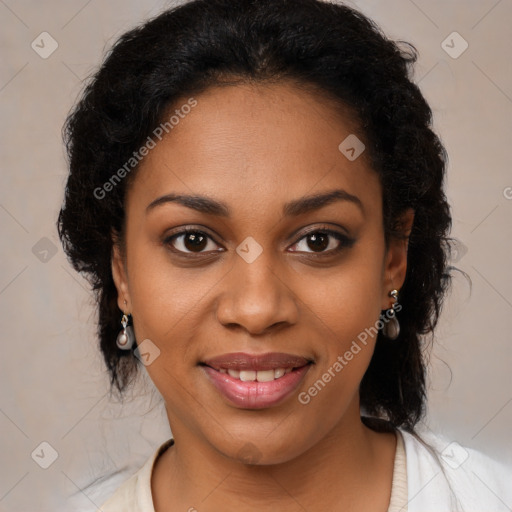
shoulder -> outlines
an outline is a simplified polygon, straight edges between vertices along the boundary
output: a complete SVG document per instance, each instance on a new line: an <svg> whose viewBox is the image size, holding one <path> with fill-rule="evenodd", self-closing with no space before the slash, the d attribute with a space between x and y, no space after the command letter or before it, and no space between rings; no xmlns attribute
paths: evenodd
<svg viewBox="0 0 512 512"><path fill-rule="evenodd" d="M154 465L159 456L170 446L174 443L174 439L169 439L161 445L138 471L122 484L115 492L99 509L103 512L118 512L121 510L124 512L154 512L153 502L151 488L151 478Z"/></svg>
<svg viewBox="0 0 512 512"><path fill-rule="evenodd" d="M425 512L425 510L475 512L485 510L490 512L509 511L512 504L512 466L497 461L478 451L448 440L439 435L425 432L413 434L400 429L404 441L407 469L409 504L409 512Z"/></svg>

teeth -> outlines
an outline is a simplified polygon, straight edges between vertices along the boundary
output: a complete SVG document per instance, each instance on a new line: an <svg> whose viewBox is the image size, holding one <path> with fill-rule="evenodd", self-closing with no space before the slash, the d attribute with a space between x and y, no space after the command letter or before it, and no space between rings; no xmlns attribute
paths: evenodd
<svg viewBox="0 0 512 512"><path fill-rule="evenodd" d="M292 371L292 368L278 368L274 370L266 370L257 371L249 370L240 370L227 369L220 369L219 372L229 374L232 378L238 379L244 382L258 381L259 382L268 382L282 377Z"/></svg>
<svg viewBox="0 0 512 512"><path fill-rule="evenodd" d="M279 368L274 370L275 376L276 379L282 377L285 373L285 369L281 368Z"/></svg>
<svg viewBox="0 0 512 512"><path fill-rule="evenodd" d="M275 370L270 370L262 371L258 371L256 374L256 380L259 382L268 382L274 380L275 376Z"/></svg>
<svg viewBox="0 0 512 512"><path fill-rule="evenodd" d="M252 381L256 380L257 371L246 371L244 370L239 372L239 379L242 381Z"/></svg>

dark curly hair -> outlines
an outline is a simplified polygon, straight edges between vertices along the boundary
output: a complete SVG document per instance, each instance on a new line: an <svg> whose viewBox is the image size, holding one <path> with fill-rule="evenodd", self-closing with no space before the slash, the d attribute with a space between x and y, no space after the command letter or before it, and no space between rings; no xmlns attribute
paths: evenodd
<svg viewBox="0 0 512 512"><path fill-rule="evenodd" d="M305 87L311 87L353 112L365 138L372 167L379 174L383 191L383 215L386 240L400 235L400 217L410 207L416 212L409 240L407 276L400 294L400 337L392 343L379 332L374 355L360 385L361 404L368 414L387 419L392 425L412 431L424 412L426 355L423 345L424 335L433 332L450 279L448 266L450 213L443 189L447 153L432 128L432 111L409 75L418 55L413 45L389 40L373 22L351 7L314 0L195 0L169 10L123 35L109 52L103 64L89 82L63 128L70 168L63 206L58 217L58 228L63 247L75 269L86 274L96 294L99 310L99 342L111 379L111 388L123 392L137 372L137 361L131 352L117 349L116 341L121 313L117 305L117 293L110 269L114 235L122 241L124 230L124 194L137 168L100 198L97 193L143 144L179 98L194 95L218 84L260 83L290 80Z"/></svg>

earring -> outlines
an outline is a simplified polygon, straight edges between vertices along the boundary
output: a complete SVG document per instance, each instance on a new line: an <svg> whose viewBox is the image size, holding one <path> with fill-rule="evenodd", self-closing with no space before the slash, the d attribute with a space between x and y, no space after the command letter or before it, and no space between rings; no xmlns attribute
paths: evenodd
<svg viewBox="0 0 512 512"><path fill-rule="evenodd" d="M123 329L119 333L116 340L116 343L119 349L126 350L130 350L135 342L135 338L132 326L128 326L128 316L125 314L123 314L121 322Z"/></svg>
<svg viewBox="0 0 512 512"><path fill-rule="evenodd" d="M385 321L382 331L384 336L391 340L396 340L400 333L400 326L398 320L396 316L395 308L398 304L398 292L395 288L388 295L394 299L394 301L390 308L387 310L385 315L387 319Z"/></svg>

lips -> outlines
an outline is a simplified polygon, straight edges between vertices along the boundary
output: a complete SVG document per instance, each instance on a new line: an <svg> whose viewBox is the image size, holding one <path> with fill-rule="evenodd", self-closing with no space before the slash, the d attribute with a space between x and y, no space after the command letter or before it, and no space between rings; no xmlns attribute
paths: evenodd
<svg viewBox="0 0 512 512"><path fill-rule="evenodd" d="M201 365L206 375L217 391L231 404L240 408L253 409L261 409L277 405L283 401L296 389L313 362L303 357L282 353L270 353L259 355L252 355L244 353L230 353L206 360Z"/></svg>
<svg viewBox="0 0 512 512"><path fill-rule="evenodd" d="M232 353L218 356L214 358L206 360L202 363L217 370L223 369L230 370L250 370L255 371L274 370L278 368L290 369L299 368L306 365L312 361L302 357L284 353L269 353L258 355L252 355L244 353Z"/></svg>

